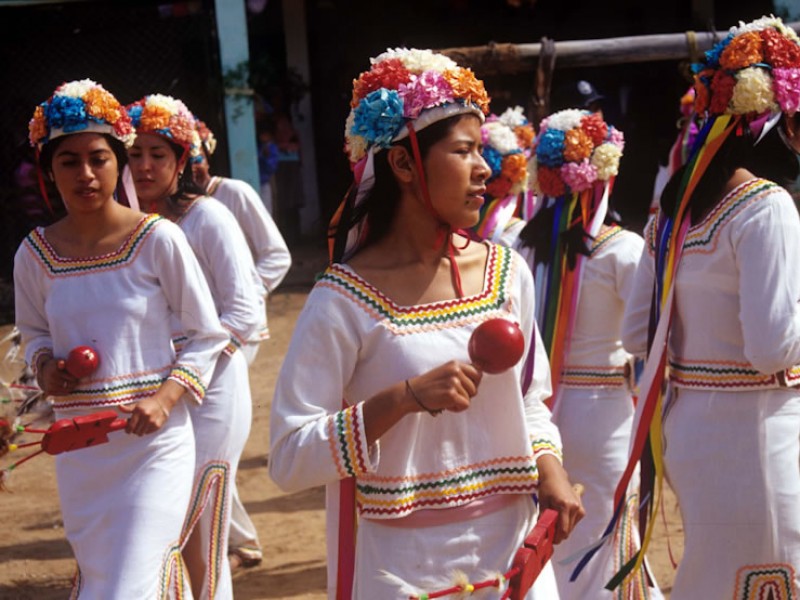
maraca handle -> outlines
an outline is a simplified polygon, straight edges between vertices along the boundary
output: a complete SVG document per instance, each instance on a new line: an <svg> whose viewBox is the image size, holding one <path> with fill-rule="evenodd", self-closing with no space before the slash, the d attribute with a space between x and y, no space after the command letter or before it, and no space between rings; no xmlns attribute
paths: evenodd
<svg viewBox="0 0 800 600"><path fill-rule="evenodd" d="M109 426L109 431L118 431L124 429L127 425L129 419L123 418L118 418L111 422Z"/></svg>

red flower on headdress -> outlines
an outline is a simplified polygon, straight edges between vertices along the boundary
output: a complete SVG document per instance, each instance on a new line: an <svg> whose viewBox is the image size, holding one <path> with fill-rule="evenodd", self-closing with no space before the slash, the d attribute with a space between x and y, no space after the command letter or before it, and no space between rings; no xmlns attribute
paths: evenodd
<svg viewBox="0 0 800 600"><path fill-rule="evenodd" d="M558 197L564 195L566 191L566 187L560 175L559 169L539 165L537 172L537 180L538 186L544 195L554 197Z"/></svg>
<svg viewBox="0 0 800 600"><path fill-rule="evenodd" d="M505 176L501 175L496 178L487 184L486 193L494 198L504 198L508 195L512 185L512 181Z"/></svg>
<svg viewBox="0 0 800 600"><path fill-rule="evenodd" d="M376 64L368 71L361 73L358 79L353 81L353 93L351 101L351 107L356 108L362 99L373 91L382 88L397 90L400 84L407 83L411 80L410 73L401 60L396 58L391 58L382 61Z"/></svg>
<svg viewBox="0 0 800 600"><path fill-rule="evenodd" d="M731 99L733 95L733 90L736 83L735 78L723 70L719 70L714 75L711 82L711 88L712 94L710 102L709 111L713 114L724 114L727 110Z"/></svg>
<svg viewBox="0 0 800 600"><path fill-rule="evenodd" d="M756 63L763 62L763 54L762 50L763 46L762 39L758 32L750 31L739 35L733 38L726 48L723 51L720 57L720 65L724 68L730 70L736 70L744 68Z"/></svg>
<svg viewBox="0 0 800 600"><path fill-rule="evenodd" d="M583 116L581 119L581 129L587 134L594 146L598 146L606 139L608 132L608 127L599 114L595 113Z"/></svg>
<svg viewBox="0 0 800 600"><path fill-rule="evenodd" d="M707 69L702 71L694 76L694 80L695 97L694 106L696 114L703 114L708 108L710 100L710 92L706 82L706 78L710 78L714 72L712 69Z"/></svg>
<svg viewBox="0 0 800 600"><path fill-rule="evenodd" d="M763 43L764 54L768 63L774 68L796 68L800 67L800 46L796 43L772 28L767 28L760 32Z"/></svg>

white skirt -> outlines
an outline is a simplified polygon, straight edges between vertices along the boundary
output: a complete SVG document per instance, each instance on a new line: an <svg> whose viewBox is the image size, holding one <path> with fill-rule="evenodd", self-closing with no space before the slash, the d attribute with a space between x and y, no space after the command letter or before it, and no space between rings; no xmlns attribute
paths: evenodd
<svg viewBox="0 0 800 600"><path fill-rule="evenodd" d="M658 588L649 588L643 570L614 591L605 590L605 586L614 575L640 547L635 511L637 498L632 498L629 508L623 516L613 543L608 543L599 550L574 582L569 581L578 560L563 564L559 563L600 539L613 514L613 500L616 487L628 460L634 410L632 398L628 390L608 388L582 389L561 387L554 418L562 437L564 465L572 482L584 485L582 500L586 514L567 540L555 547L553 564L561 600L627 599L663 598ZM638 488L638 477L634 477L633 489Z"/></svg>
<svg viewBox="0 0 800 600"><path fill-rule="evenodd" d="M180 549L180 536L191 493L195 457L193 431L185 401L180 401L174 408L164 427L153 434L140 437L120 432L110 434L109 443L56 455L56 471L65 531L78 563L78 569L73 596L82 600L126 600L159 599L173 596L191 597L191 589L183 577ZM57 413L57 418L70 418L93 410Z"/></svg>
<svg viewBox="0 0 800 600"><path fill-rule="evenodd" d="M685 532L684 552L672 590L672 598L731 598L735 600L762 598L797 598L800 590L800 392L792 390L774 390L759 392L698 391L674 388L664 423L666 473L679 501Z"/></svg>
<svg viewBox="0 0 800 600"><path fill-rule="evenodd" d="M470 583L487 580L510 569L514 556L535 522L537 513L531 496L519 495L501 509L467 521L415 528L386 524L380 520L360 519L358 528L353 600L377 600L407 599L411 591L432 593L455 585L453 575L457 570L465 575ZM551 568L547 568L540 576L527 596L526 600L559 600ZM487 600L500 598L505 588L487 588L474 592L473 598ZM391 580L381 575L384 571L394 576Z"/></svg>

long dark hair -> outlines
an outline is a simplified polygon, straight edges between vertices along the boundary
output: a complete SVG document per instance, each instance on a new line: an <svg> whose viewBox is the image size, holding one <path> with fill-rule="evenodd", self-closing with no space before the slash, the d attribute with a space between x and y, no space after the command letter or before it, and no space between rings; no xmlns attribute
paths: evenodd
<svg viewBox="0 0 800 600"><path fill-rule="evenodd" d="M797 160L793 152L780 137L779 129L784 124L780 121L764 137L758 144L754 145L755 139L747 127L731 133L721 146L702 175L689 201L692 212L692 219L695 223L702 219L722 198L725 187L737 169L744 168L756 175L784 186L797 178L799 169ZM672 215L679 201L678 194L681 188L681 183L689 162L675 172L663 190L660 201L661 210L667 215Z"/></svg>
<svg viewBox="0 0 800 600"><path fill-rule="evenodd" d="M387 160L388 152L384 150L376 154L374 160L374 184L360 204L348 212L347 201L336 236L336 241L333 258L334 262L340 262L343 258L344 249L347 232L365 219L368 228L365 240L360 250L378 242L387 234L394 220L402 193ZM432 145L445 138L459 121L472 113L466 113L457 115L435 122L417 133L417 138L421 157L424 162ZM410 139L406 137L393 145L404 147L413 157Z"/></svg>
<svg viewBox="0 0 800 600"><path fill-rule="evenodd" d="M189 152L180 145L165 138L176 158L176 163L179 164L181 159L185 156L187 157L183 170L178 173L177 188L175 192L167 198L167 204L171 210L175 212L179 216L185 213L188 207L195 197L205 195L205 190L196 183L193 178L191 157L189 156Z"/></svg>

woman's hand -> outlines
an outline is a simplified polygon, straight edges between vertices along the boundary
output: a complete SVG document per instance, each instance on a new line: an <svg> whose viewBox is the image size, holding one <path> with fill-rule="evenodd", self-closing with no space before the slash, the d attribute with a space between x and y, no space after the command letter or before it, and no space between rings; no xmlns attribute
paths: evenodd
<svg viewBox="0 0 800 600"><path fill-rule="evenodd" d="M553 542L557 544L566 539L577 524L586 515L577 490L571 485L566 472L557 458L551 455L544 455L537 460L539 475L538 497L540 513L548 508L554 509L559 513Z"/></svg>
<svg viewBox="0 0 800 600"><path fill-rule="evenodd" d="M135 403L118 406L120 411L131 415L125 429L127 433L141 436L153 433L163 427L170 415L172 409L179 400L184 391L182 386L171 380L166 380L154 395Z"/></svg>
<svg viewBox="0 0 800 600"><path fill-rule="evenodd" d="M444 410L455 412L461 412L469 408L472 399L477 393L478 387L482 377L482 372L470 364L452 360L421 375L407 380L406 391L410 401L416 405L414 412L427 411L433 415L437 415Z"/></svg>
<svg viewBox="0 0 800 600"><path fill-rule="evenodd" d="M57 396L66 395L72 391L77 383L78 379L66 371L66 362L62 359L57 359L50 356L40 359L37 369L37 383L46 395Z"/></svg>

